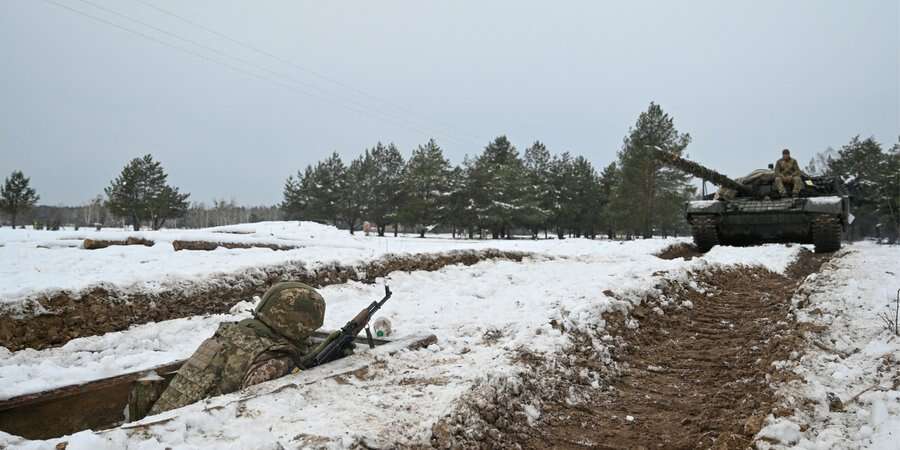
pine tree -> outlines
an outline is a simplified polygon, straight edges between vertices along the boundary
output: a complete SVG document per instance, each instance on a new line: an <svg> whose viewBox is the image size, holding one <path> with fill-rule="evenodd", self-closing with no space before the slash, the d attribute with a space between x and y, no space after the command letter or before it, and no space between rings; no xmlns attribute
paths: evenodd
<svg viewBox="0 0 900 450"><path fill-rule="evenodd" d="M404 164L403 156L393 143L385 146L379 142L371 151L372 164L371 179L369 183L372 196L369 201L367 218L371 220L376 225L378 236L384 236L385 230L388 224L397 224L398 215L404 192L402 187Z"/></svg>
<svg viewBox="0 0 900 450"><path fill-rule="evenodd" d="M30 187L30 178L25 177L22 171L13 171L10 177L5 179L4 184L0 190L0 209L11 217L11 226L15 228L19 214L31 208L40 198L34 189Z"/></svg>
<svg viewBox="0 0 900 450"><path fill-rule="evenodd" d="M447 201L445 209L444 220L453 226L453 238L457 237L457 230L461 234L465 233L469 239L474 237L474 232L482 226L475 205L476 190L473 182L472 171L473 162L466 156L462 165L454 167L450 172L448 178L448 190Z"/></svg>
<svg viewBox="0 0 900 450"><path fill-rule="evenodd" d="M647 111L641 113L634 127L630 129L619 154L618 163L622 175L621 183L614 201L615 207L621 211L623 224L628 230L646 237L652 237L655 226L677 220L673 216L675 209L669 207L669 203L677 203L688 198L681 197L687 192L690 175L661 164L652 157L649 149L656 147L681 155L691 140L690 135L679 133L675 127L673 119L652 101Z"/></svg>
<svg viewBox="0 0 900 450"><path fill-rule="evenodd" d="M313 168L308 165L303 172L297 171L296 179L292 174L286 181L283 190L283 201L279 206L283 212L287 220L302 220L309 219L306 217L309 202L308 197L308 183L312 181L312 176Z"/></svg>
<svg viewBox="0 0 900 450"><path fill-rule="evenodd" d="M886 179L885 175L886 155L882 150L881 144L871 138L860 140L860 136L855 136L837 152L837 156L829 160L829 173L840 176L847 181L850 193L851 210L856 218L850 227L851 238L860 238L873 233L878 220L877 207L881 196L879 186Z"/></svg>
<svg viewBox="0 0 900 450"><path fill-rule="evenodd" d="M601 226L609 239L614 239L618 228L617 223L619 219L619 215L613 207L612 201L615 197L617 188L621 183L621 177L620 172L615 162L611 162L601 173L599 179L599 195L603 205L601 211L600 218Z"/></svg>
<svg viewBox="0 0 900 450"><path fill-rule="evenodd" d="M164 185L154 197L149 200L148 209L148 213L152 226L153 231L161 228L167 219L183 217L186 214L189 204L187 200L190 194L178 192L180 188Z"/></svg>
<svg viewBox="0 0 900 450"><path fill-rule="evenodd" d="M356 227L360 224L364 218L369 216L371 207L374 203L374 180L376 173L374 161L370 152L366 150L363 154L353 160L345 172L341 182L340 199L338 212L344 224L348 227L350 234L355 234Z"/></svg>
<svg viewBox="0 0 900 450"><path fill-rule="evenodd" d="M603 204L600 194L600 187L599 178L591 163L581 155L573 160L571 167L571 199L572 203L569 208L572 212L572 222L570 226L577 238L583 236L593 239L596 235L600 224Z"/></svg>
<svg viewBox="0 0 900 450"><path fill-rule="evenodd" d="M888 238L891 243L895 243L900 236L900 142L897 142L885 156L879 185L876 209L881 221L884 237Z"/></svg>
<svg viewBox="0 0 900 450"><path fill-rule="evenodd" d="M139 231L142 222L150 220L154 228L160 227L167 219L179 217L187 211L187 199L190 195L180 193L177 188L170 187L166 184L167 176L160 162L153 160L152 155L148 154L140 158L135 158L126 165L118 177L104 190L108 198L107 205L110 211L115 215L126 218L130 221L135 231Z"/></svg>
<svg viewBox="0 0 900 450"><path fill-rule="evenodd" d="M486 147L481 155L474 161L471 180L475 195L473 199L476 211L482 224L490 229L494 238L510 237L511 227L524 221L522 216L531 208L523 192L527 181L522 175L525 171L517 150L505 136L499 136Z"/></svg>
<svg viewBox="0 0 900 450"><path fill-rule="evenodd" d="M346 190L346 176L347 168L337 152L333 152L328 158L318 163L308 176L303 177L303 192L307 192L306 197L307 218L322 222L329 222L334 225L338 224L341 216L342 200Z"/></svg>
<svg viewBox="0 0 900 450"><path fill-rule="evenodd" d="M403 223L415 227L420 237L424 237L429 228L446 218L446 209L449 205L449 198L452 194L451 173L451 166L449 161L444 157L442 149L437 145L433 138L424 145L419 145L413 152L406 164L402 181L402 189L404 193L404 200L400 212Z"/></svg>
<svg viewBox="0 0 900 450"><path fill-rule="evenodd" d="M551 161L549 172L549 184L552 195L552 205L549 212L549 223L554 229L558 239L563 239L572 230L577 212L573 209L575 194L575 187L573 159L569 152L564 152L559 155L555 155Z"/></svg>
<svg viewBox="0 0 900 450"><path fill-rule="evenodd" d="M555 202L555 198L551 180L552 176L552 156L544 144L537 140L524 152L524 165L527 172L528 184L525 188L525 194L529 199L529 205L536 209L525 217L534 239L541 229L546 230Z"/></svg>

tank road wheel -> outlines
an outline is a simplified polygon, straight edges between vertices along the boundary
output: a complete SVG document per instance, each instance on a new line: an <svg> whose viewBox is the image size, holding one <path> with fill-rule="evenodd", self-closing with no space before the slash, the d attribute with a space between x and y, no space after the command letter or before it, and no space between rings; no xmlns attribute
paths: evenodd
<svg viewBox="0 0 900 450"><path fill-rule="evenodd" d="M713 247L719 244L719 240L717 228L717 221L715 217L698 217L696 216L691 219L691 224L694 243L700 252L707 252Z"/></svg>
<svg viewBox="0 0 900 450"><path fill-rule="evenodd" d="M812 225L812 237L816 253L835 252L841 248L841 241L842 225L840 220L837 216L822 215L814 219Z"/></svg>

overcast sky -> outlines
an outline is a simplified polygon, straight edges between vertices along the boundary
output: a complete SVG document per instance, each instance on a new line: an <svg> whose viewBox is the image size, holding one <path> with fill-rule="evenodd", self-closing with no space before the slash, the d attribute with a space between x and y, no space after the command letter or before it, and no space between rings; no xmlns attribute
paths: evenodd
<svg viewBox="0 0 900 450"><path fill-rule="evenodd" d="M621 1L617 2L433 1L358 1L0 0L0 176L21 168L47 204L81 204L101 192L129 159L149 152L164 163L172 182L200 202L222 197L246 204L277 204L286 176L336 150L348 159L379 141L394 141L406 154L433 135L454 163L480 151L491 138L505 133L521 151L538 138L554 152L584 154L600 168L613 160L625 134L651 100L675 117L677 128L692 135L690 157L735 176L772 162L788 146L803 165L815 152L842 145L855 135L874 136L889 147L900 135L900 12L897 1Z"/></svg>

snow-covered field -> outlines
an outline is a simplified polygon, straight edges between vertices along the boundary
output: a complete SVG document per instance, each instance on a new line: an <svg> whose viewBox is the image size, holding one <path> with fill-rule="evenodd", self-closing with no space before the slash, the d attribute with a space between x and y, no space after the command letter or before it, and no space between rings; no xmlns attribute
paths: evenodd
<svg viewBox="0 0 900 450"><path fill-rule="evenodd" d="M186 407L172 420L136 429L119 428L106 432L84 432L62 439L29 442L0 434L0 445L22 448L50 448L62 440L69 441L68 449L133 448L290 448L302 445L345 447L364 441L375 446L393 443L426 444L432 427L477 380L519 371L514 359L518 349L551 353L569 345L569 338L549 323L554 320L570 331L603 325L603 312L626 309L652 291L661 277L687 279L688 272L720 265L761 264L782 272L801 248L773 245L751 248L717 248L702 258L663 260L652 255L674 241L649 240L624 243L588 240L487 242L438 240L422 241L412 238L405 241L390 239L391 245L408 241L411 250L461 244L510 248L538 253L522 262L488 261L471 266L450 266L435 272L396 273L374 285L353 282L320 289L327 302L326 328L337 328L369 302L380 297L383 282L387 282L395 293L380 314L393 322L395 338L433 332L439 342L423 350L401 352L389 358L366 352L356 356L371 363L366 371L269 393L296 382L303 373L261 385L252 391L260 396L239 402L245 393L236 393ZM203 339L212 334L219 321L245 318L249 304L242 304L229 315L191 318L141 325L122 332L72 340L63 347L41 351L25 350L4 355L0 364L0 396L7 397L152 366L187 357ZM340 236L340 242L357 244L373 254L384 239ZM347 258L366 257L359 249L347 253ZM317 250L316 255L330 255L326 250ZM155 273L166 273L162 264Z"/></svg>
<svg viewBox="0 0 900 450"><path fill-rule="evenodd" d="M799 307L798 320L825 327L823 334L810 333L808 337L812 344L806 354L788 366L803 380L782 387L780 393L786 403L796 410L794 416L770 421L760 434L778 442L772 448L827 449L861 449L900 450L900 338L887 330L879 316L883 313L893 314L900 285L900 248L893 246L880 246L869 243L860 243L842 251L839 258L827 264L820 273L811 275L795 298ZM843 407L829 407L829 394L839 399Z"/></svg>
<svg viewBox="0 0 900 450"><path fill-rule="evenodd" d="M701 258L664 260L653 255L676 240L618 242L571 239L560 241L480 241L352 236L329 227L284 222L225 227L229 231L249 231L253 234L227 234L212 230L144 232L44 232L3 230L0 234L0 297L7 301L47 290L78 289L104 282L131 289L155 289L171 280L202 280L251 267L288 261L356 263L386 254L491 248L533 252L535 256L518 263L504 260L485 261L471 266L450 266L434 272L395 273L374 285L352 282L320 289L328 304L325 328L337 328L381 293L384 282L396 293L379 314L392 320L395 339L433 333L439 341L425 349L388 355L363 350L354 358L367 368L307 384L310 373L290 376L145 420L146 426L97 432L88 431L49 441L30 441L0 433L0 448L53 448L58 442L68 441L68 449L139 448L265 448L382 446L393 444L427 444L432 428L480 380L514 376L522 370L516 360L519 350L550 354L570 346L570 340L551 321L570 331L604 326L603 312L625 310L655 290L661 278L689 281L689 272L720 266L760 265L781 273L796 258L801 246L770 245L748 248L717 247ZM803 357L783 363L804 380L780 387L780 394L795 411L794 417L770 419L760 435L776 447L894 449L900 433L900 339L886 332L877 316L900 288L900 249L863 243L849 247L819 273L808 277L796 298L799 320L828 327ZM247 318L254 299L246 299L228 314L201 316L137 325L125 331L75 339L58 348L10 352L0 347L0 399L140 370L185 358L224 321ZM277 243L304 246L291 252L260 249L174 252L168 243L176 239ZM136 235L157 241L154 247L114 247L91 251L67 246L79 244L73 237L119 239ZM827 397L829 391L844 401L844 412L829 411Z"/></svg>
<svg viewBox="0 0 900 450"><path fill-rule="evenodd" d="M353 237L346 231L310 222L266 222L196 230L169 230L136 232L121 230L37 231L0 228L0 303L14 303L34 294L59 290L77 291L103 283L117 287L145 291L157 291L184 280L204 280L221 273L233 273L250 268L299 260L312 269L318 264L332 262L348 264L374 259L389 253L435 253L458 249L475 249L496 248L502 250L531 251L554 255L577 255L601 252L607 243L579 239L555 240L454 240L448 236L421 238L408 236L379 238L373 235L365 237L361 231ZM213 251L175 251L170 243L175 240L193 240L272 244L302 247L282 252L261 248L249 249L231 249L219 248ZM113 246L96 250L86 250L80 247L84 239L123 240L131 236L145 238L155 242L154 246ZM655 249L665 246L666 242L652 241Z"/></svg>

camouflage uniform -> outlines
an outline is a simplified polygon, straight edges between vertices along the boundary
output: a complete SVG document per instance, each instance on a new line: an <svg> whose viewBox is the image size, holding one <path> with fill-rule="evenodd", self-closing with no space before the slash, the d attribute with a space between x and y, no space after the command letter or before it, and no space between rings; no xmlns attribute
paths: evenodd
<svg viewBox="0 0 900 450"><path fill-rule="evenodd" d="M784 184L786 179L790 181L792 185L794 195L799 194L803 187L803 183L799 166L796 160L789 157L789 160L780 159L776 162L774 167L775 177L774 186L781 195L786 195L786 190Z"/></svg>
<svg viewBox="0 0 900 450"><path fill-rule="evenodd" d="M296 366L294 362L311 349L307 338L323 324L326 303L314 289L301 283L287 282L277 284L268 290L254 312L255 318L221 324L214 335L203 343L180 369L175 377L150 410L151 415L190 404L207 397L229 393L256 384L283 376L291 372Z"/></svg>

